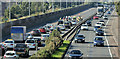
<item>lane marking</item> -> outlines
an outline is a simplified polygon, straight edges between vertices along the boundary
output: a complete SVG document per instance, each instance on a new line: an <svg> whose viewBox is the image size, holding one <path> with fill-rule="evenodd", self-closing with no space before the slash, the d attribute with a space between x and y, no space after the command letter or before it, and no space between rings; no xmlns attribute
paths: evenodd
<svg viewBox="0 0 120 59"><path fill-rule="evenodd" d="M118 42L114 39L116 39L114 35L113 38L116 44L118 45ZM111 31L113 35L113 31L111 29ZM112 22L112 24L113 24L113 23Z"/></svg>
<svg viewBox="0 0 120 59"><path fill-rule="evenodd" d="M112 56L112 54L111 50L109 46L110 46L106 35L105 38L107 42L108 48L111 58L112 59L113 59ZM110 20L107 20L105 27L108 27L106 25L108 24ZM111 16L113 14L112 12ZM105 35L107 34L105 33L104 31ZM105 28L104 30L106 30ZM113 11L114 11L114 10L113 9Z"/></svg>

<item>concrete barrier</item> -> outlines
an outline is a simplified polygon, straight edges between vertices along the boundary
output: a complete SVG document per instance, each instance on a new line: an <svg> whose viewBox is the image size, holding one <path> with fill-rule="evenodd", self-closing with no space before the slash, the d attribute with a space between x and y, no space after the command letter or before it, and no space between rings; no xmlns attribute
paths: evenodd
<svg viewBox="0 0 120 59"><path fill-rule="evenodd" d="M87 9L92 7L92 5L90 4L86 5L84 5L82 6L76 7L69 9L58 11L45 14L36 16L34 16L24 19L13 21L11 22L13 23L9 22L0 24L1 26L2 24L2 37L4 38L8 38L5 36L10 36L10 27L13 26L26 26L27 30L35 28L37 26L45 25L46 23L55 21L59 19L59 17L62 17L68 15L72 15L76 13L81 12Z"/></svg>

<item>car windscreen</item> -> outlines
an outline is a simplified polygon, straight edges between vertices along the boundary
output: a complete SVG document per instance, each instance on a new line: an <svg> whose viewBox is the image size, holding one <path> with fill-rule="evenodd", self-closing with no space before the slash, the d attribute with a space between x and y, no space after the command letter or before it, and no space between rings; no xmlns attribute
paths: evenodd
<svg viewBox="0 0 120 59"><path fill-rule="evenodd" d="M81 54L81 52L76 50L77 51L71 51L71 54Z"/></svg>
<svg viewBox="0 0 120 59"><path fill-rule="evenodd" d="M76 37L85 37L83 35L79 35Z"/></svg>
<svg viewBox="0 0 120 59"><path fill-rule="evenodd" d="M95 40L103 40L103 38L95 38Z"/></svg>
<svg viewBox="0 0 120 59"><path fill-rule="evenodd" d="M6 53L6 55L15 55L15 53Z"/></svg>
<svg viewBox="0 0 120 59"><path fill-rule="evenodd" d="M28 47L24 44L17 44L16 47L19 48L25 48Z"/></svg>
<svg viewBox="0 0 120 59"><path fill-rule="evenodd" d="M100 28L100 26L95 26L95 28Z"/></svg>
<svg viewBox="0 0 120 59"><path fill-rule="evenodd" d="M13 43L13 41L5 41L5 43Z"/></svg>
<svg viewBox="0 0 120 59"><path fill-rule="evenodd" d="M34 40L27 40L26 44L27 43L34 43Z"/></svg>

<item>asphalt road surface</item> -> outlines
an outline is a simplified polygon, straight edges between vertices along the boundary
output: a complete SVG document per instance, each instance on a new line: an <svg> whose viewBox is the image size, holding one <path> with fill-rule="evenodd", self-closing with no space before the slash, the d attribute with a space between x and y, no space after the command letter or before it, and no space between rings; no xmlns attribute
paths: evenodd
<svg viewBox="0 0 120 59"><path fill-rule="evenodd" d="M113 38L111 38L109 37L113 35L110 35L106 34L107 33L109 32L106 30L110 29L107 27L108 25L109 20L111 19L110 14L109 16L108 14L109 18L108 20L105 20L101 18L97 20L92 20L92 26L89 26L89 30L87 31L80 30L79 34L83 34L85 37L85 43L75 43L74 40L72 41L71 45L68 50L65 56L65 57L69 57L68 52L70 52L72 50L77 50L75 49L81 50L81 51L83 54L84 59L90 59L89 57L93 57L91 59L96 59L98 56L98 58L102 57L106 59L113 59L110 57L119 57L116 55L113 56L112 51L111 53L111 48L115 48L118 46L112 46L109 40ZM105 35L101 37L103 37L105 41L104 42L104 47L95 47L94 48L93 43L95 36L96 36L94 31L93 30L93 26L95 26L95 23L99 21L100 20L104 20L106 25L106 26L103 27L103 29L105 32ZM113 11L112 15L114 13Z"/></svg>

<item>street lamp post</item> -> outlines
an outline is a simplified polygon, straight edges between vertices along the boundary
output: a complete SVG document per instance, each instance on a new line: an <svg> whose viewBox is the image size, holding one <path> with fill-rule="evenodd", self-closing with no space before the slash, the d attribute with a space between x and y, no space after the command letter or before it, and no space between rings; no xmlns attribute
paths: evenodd
<svg viewBox="0 0 120 59"><path fill-rule="evenodd" d="M60 1L60 11L61 9L61 0Z"/></svg>
<svg viewBox="0 0 120 59"><path fill-rule="evenodd" d="M66 1L66 9L67 7L67 0Z"/></svg>
<svg viewBox="0 0 120 59"><path fill-rule="evenodd" d="M11 19L11 10L10 12L11 8L10 1L9 2L9 22Z"/></svg>
<svg viewBox="0 0 120 59"><path fill-rule="evenodd" d="M30 15L30 0L29 1L29 17Z"/></svg>

